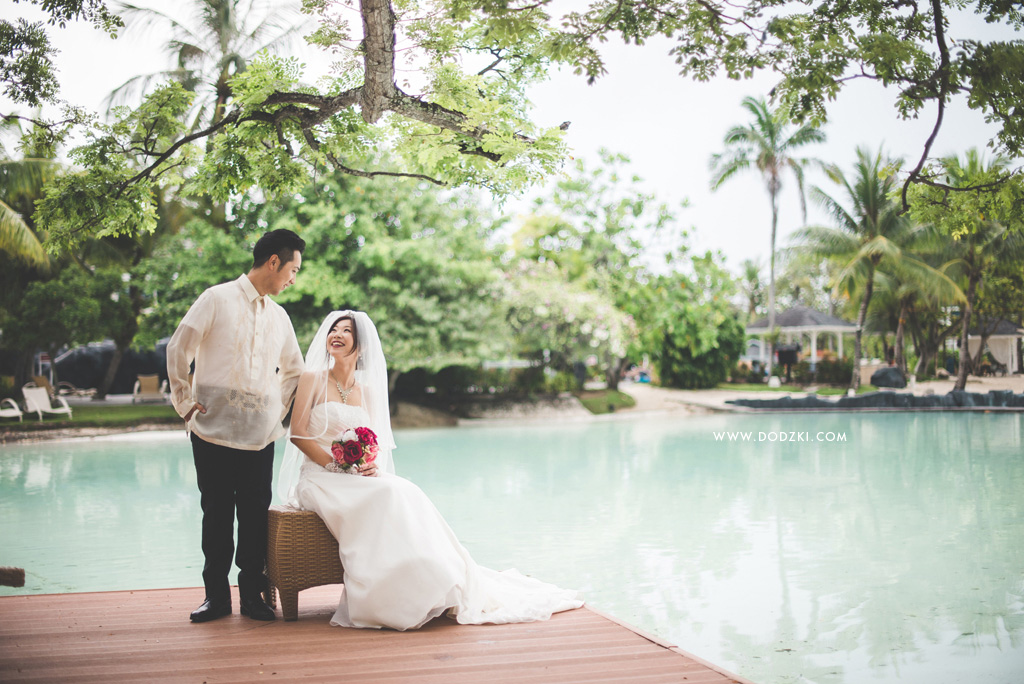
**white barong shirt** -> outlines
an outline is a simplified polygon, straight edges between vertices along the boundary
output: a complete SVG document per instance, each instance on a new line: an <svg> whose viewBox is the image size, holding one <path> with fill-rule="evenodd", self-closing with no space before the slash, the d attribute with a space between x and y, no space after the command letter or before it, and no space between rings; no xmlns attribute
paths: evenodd
<svg viewBox="0 0 1024 684"><path fill-rule="evenodd" d="M183 419L197 402L206 409L206 413L194 412L187 428L205 441L240 450L260 450L286 433L282 423L292 402L304 362L290 319L282 307L257 291L245 274L236 280L211 287L202 293L183 318L167 346L167 363L171 400L176 411ZM189 384L190 365L195 360L194 380Z"/></svg>

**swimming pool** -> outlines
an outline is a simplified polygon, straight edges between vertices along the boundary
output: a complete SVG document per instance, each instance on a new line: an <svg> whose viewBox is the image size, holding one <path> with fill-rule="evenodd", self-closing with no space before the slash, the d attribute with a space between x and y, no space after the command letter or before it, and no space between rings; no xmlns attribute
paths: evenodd
<svg viewBox="0 0 1024 684"><path fill-rule="evenodd" d="M499 569L513 567L546 580L585 591L590 604L757 682L1011 682L1024 672L1024 467L1021 414L830 413L628 418L522 426L480 426L399 432L398 469L426 490L479 563ZM0 447L0 564L26 567L29 585L23 589L0 588L2 594L190 586L201 585L198 499L188 443L181 434L146 440L86 441Z"/></svg>

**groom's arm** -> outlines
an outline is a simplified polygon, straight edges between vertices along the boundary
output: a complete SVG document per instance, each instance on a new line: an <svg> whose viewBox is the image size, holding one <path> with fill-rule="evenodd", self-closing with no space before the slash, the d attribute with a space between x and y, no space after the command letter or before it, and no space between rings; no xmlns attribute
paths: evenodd
<svg viewBox="0 0 1024 684"><path fill-rule="evenodd" d="M289 328L278 365L281 385L281 396L283 408L282 420L286 417L291 407L296 394L299 378L302 374L304 369L304 360L289 318L288 322Z"/></svg>
<svg viewBox="0 0 1024 684"><path fill-rule="evenodd" d="M187 422L196 410L205 413L205 408L196 403L192 393L192 386L189 380L191 365L197 354L200 344L206 335L214 317L214 305L205 291L196 301L183 318L170 340L166 349L168 378L171 401L177 413Z"/></svg>

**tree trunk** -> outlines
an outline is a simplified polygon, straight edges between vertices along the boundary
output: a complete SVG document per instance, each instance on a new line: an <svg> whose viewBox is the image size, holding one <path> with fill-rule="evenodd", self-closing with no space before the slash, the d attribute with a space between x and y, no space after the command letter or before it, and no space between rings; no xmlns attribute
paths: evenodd
<svg viewBox="0 0 1024 684"><path fill-rule="evenodd" d="M772 377L773 371L774 345L771 335L775 331L776 308L775 263L775 247L777 230L778 210L778 188L770 185L769 189L772 208L772 218L770 248L770 271L768 301L768 329L769 335L765 338L767 345L767 365L768 377Z"/></svg>
<svg viewBox="0 0 1024 684"><path fill-rule="evenodd" d="M896 336L894 344L895 363L905 379L908 375L905 354L904 336L905 332L905 324L908 308L906 304L901 304L898 321Z"/></svg>
<svg viewBox="0 0 1024 684"><path fill-rule="evenodd" d="M919 355L914 374L920 377L929 376L928 367L931 363L934 357L931 350L921 347L917 347Z"/></svg>
<svg viewBox="0 0 1024 684"><path fill-rule="evenodd" d="M125 354L137 334L139 327L138 321L145 302L140 288L133 284L129 288L128 293L131 303L132 316L124 321L120 328L112 330L112 335L115 345L115 350L101 384L93 398L95 400L104 400L109 393ZM137 257L133 266L137 264L139 260Z"/></svg>
<svg viewBox="0 0 1024 684"><path fill-rule="evenodd" d="M987 335L982 335L977 354L971 358L971 364L970 368L976 374L980 373L984 352L989 336Z"/></svg>
<svg viewBox="0 0 1024 684"><path fill-rule="evenodd" d="M118 371L126 349L118 344L115 348L104 377L92 399L95 401L100 401L105 400L109 392Z"/></svg>
<svg viewBox="0 0 1024 684"><path fill-rule="evenodd" d="M911 333L915 347L919 354L918 362L915 368L915 372L919 377L934 374L929 372L929 366L934 363L936 367L936 374L939 353L949 335L957 329L958 321L951 322L949 326L942 328L936 321L932 321L920 328L920 335L916 332L919 328L914 325L910 326Z"/></svg>
<svg viewBox="0 0 1024 684"><path fill-rule="evenodd" d="M365 39L363 44L365 73L361 97L361 113L365 122L375 124L389 107L390 100L397 94L394 77L395 16L389 0L361 0L361 12Z"/></svg>
<svg viewBox="0 0 1024 684"><path fill-rule="evenodd" d="M617 391L622 371L627 362L626 358L613 358L607 366L605 376L608 391Z"/></svg>
<svg viewBox="0 0 1024 684"><path fill-rule="evenodd" d="M397 415L398 411L397 401L394 400L394 394L398 378L402 375L402 371L391 369L388 370L388 376L389 413L393 416Z"/></svg>
<svg viewBox="0 0 1024 684"><path fill-rule="evenodd" d="M864 325L869 305L873 292L873 282L874 266L870 265L868 271L868 277L865 287L865 291L859 311L857 325L855 333L853 369L850 388L856 391L860 386L860 365L862 353L862 338Z"/></svg>
<svg viewBox="0 0 1024 684"><path fill-rule="evenodd" d="M972 315L978 282L981 279L972 275L969 280L967 298L961 323L960 346L960 351L959 355L960 365L953 391L961 391L965 389L970 362L968 342L970 320Z"/></svg>
<svg viewBox="0 0 1024 684"><path fill-rule="evenodd" d="M16 397L17 402L21 400L21 388L31 380L33 368L34 353L31 351L22 351L17 354L15 368L14 378Z"/></svg>
<svg viewBox="0 0 1024 684"><path fill-rule="evenodd" d="M56 388L59 381L55 361L59 353L59 348L50 348L48 352L50 359L50 382L53 390L55 396L57 391Z"/></svg>

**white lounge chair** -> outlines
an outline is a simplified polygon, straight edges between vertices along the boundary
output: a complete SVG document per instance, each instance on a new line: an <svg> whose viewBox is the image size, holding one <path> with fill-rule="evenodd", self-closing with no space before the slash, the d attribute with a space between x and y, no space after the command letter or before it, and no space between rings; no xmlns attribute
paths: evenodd
<svg viewBox="0 0 1024 684"><path fill-rule="evenodd" d="M23 395L25 399L26 412L37 412L40 421L42 421L45 414L53 414L55 415L66 414L70 420L72 416L72 410L64 398L59 396L54 399L61 405L54 408L45 387L29 387L27 386L22 388Z"/></svg>
<svg viewBox="0 0 1024 684"><path fill-rule="evenodd" d="M47 377L34 375L29 383L26 384L27 387L41 387L46 389L48 395L52 397L56 396L57 393Z"/></svg>
<svg viewBox="0 0 1024 684"><path fill-rule="evenodd" d="M0 404L0 417L7 418L17 417L20 423L22 421L23 413L14 400L9 398L4 398ZM5 406L9 403L9 407Z"/></svg>
<svg viewBox="0 0 1024 684"><path fill-rule="evenodd" d="M165 381L161 384L158 375L138 375L133 390L133 403L152 401L159 402L165 402L167 399L167 382Z"/></svg>

